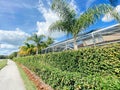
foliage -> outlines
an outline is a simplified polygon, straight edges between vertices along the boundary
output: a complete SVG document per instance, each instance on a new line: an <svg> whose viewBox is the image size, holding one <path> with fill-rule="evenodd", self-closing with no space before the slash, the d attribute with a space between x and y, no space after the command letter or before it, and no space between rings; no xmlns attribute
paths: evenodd
<svg viewBox="0 0 120 90"><path fill-rule="evenodd" d="M54 39L50 37L49 36L45 42L46 43L46 47L50 46L49 45L54 43Z"/></svg>
<svg viewBox="0 0 120 90"><path fill-rule="evenodd" d="M120 22L120 15L115 11L113 7L108 4L109 5L105 4L101 4L88 9L89 10L86 10L83 14L82 13L79 17L73 8L71 8L71 6L65 1L67 0L53 0L52 7L53 10L59 15L60 19L61 20L58 20L50 25L49 30L54 32L55 30L64 32L69 33L71 33L73 35L74 39L74 47L75 51L77 49L77 45L76 40L77 40L77 36L81 30L88 28L88 27L96 22L102 15L107 13L109 12L115 19L116 20Z"/></svg>
<svg viewBox="0 0 120 90"><path fill-rule="evenodd" d="M47 38L47 40L45 40L46 36L42 35L33 34L35 35L32 36L27 38L27 41L33 41L35 43L36 49L36 54L40 53L38 52L40 51L44 48L46 48L46 47L54 42L52 38L50 37Z"/></svg>
<svg viewBox="0 0 120 90"><path fill-rule="evenodd" d="M77 51L69 51L57 53L53 53L42 55L32 56L21 58L15 58L14 60L18 62L23 64L33 71L38 75L47 83L57 90L109 90L119 90L120 88L120 64L120 44L114 44L110 45L102 46L90 48L84 48L80 49Z"/></svg>
<svg viewBox="0 0 120 90"><path fill-rule="evenodd" d="M21 56L25 56L34 55L40 53L42 49L46 48L46 47L54 42L54 41L51 37L47 37L47 38L43 35L37 36L39 35L35 34L32 36L27 38L27 41L26 40L24 44L26 45L21 46L19 52L18 50L18 55ZM29 41L32 41L30 45L30 42L27 42Z"/></svg>
<svg viewBox="0 0 120 90"><path fill-rule="evenodd" d="M7 59L9 57L5 55L0 55L0 59Z"/></svg>
<svg viewBox="0 0 120 90"><path fill-rule="evenodd" d="M36 51L36 47L32 44L30 44L26 42L25 41L25 45L20 47L20 49L18 53L19 56L24 56L31 55L35 55Z"/></svg>
<svg viewBox="0 0 120 90"><path fill-rule="evenodd" d="M39 52L39 48L40 49L45 46L45 44L43 40L45 37L44 35L37 36L39 35L35 34L32 36L27 38L28 41L33 41L35 43L36 47L36 54L40 53Z"/></svg>
<svg viewBox="0 0 120 90"><path fill-rule="evenodd" d="M9 59L13 59L13 58L17 57L18 52L15 52L11 53L8 57Z"/></svg>

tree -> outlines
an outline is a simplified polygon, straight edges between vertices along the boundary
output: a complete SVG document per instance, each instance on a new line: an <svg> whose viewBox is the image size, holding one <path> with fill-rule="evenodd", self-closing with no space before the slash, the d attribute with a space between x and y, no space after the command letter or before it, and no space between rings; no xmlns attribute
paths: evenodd
<svg viewBox="0 0 120 90"><path fill-rule="evenodd" d="M35 34L32 36L27 38L28 41L33 41L35 43L36 47L36 54L38 54L39 50L39 48L44 46L45 44L43 40L45 37L44 35L37 36L39 35Z"/></svg>
<svg viewBox="0 0 120 90"><path fill-rule="evenodd" d="M13 58L17 57L18 52L14 52L8 56L9 59L13 59Z"/></svg>
<svg viewBox="0 0 120 90"><path fill-rule="evenodd" d="M53 32L53 31L57 30L58 31L62 31L67 33L68 35L69 33L73 35L74 41L74 50L77 50L78 49L77 42L76 43L78 33L82 30L87 28L91 25L95 23L100 17L100 16L109 12L110 12L110 14L114 17L115 17L116 20L120 20L118 16L118 13L114 12L111 11L113 11L113 7L109 5L102 4L102 5L95 6L91 8L90 8L81 15L79 16L78 17L74 9L70 7L70 5L64 0L53 0L52 6L52 10L53 10L57 13L60 18L60 20L58 20L50 25L49 30Z"/></svg>
<svg viewBox="0 0 120 90"><path fill-rule="evenodd" d="M42 49L47 47L49 45L53 43L55 41L50 37L46 37L43 35L37 36L39 35L35 34L32 36L27 38L28 42L29 40L34 42L36 47L36 54L38 54L41 49L42 51Z"/></svg>
<svg viewBox="0 0 120 90"><path fill-rule="evenodd" d="M50 46L49 45L54 43L54 39L50 37L49 36L45 42L46 43L46 47Z"/></svg>
<svg viewBox="0 0 120 90"><path fill-rule="evenodd" d="M24 43L25 45L20 47L20 49L18 53L19 56L25 56L30 55L34 55L36 51L36 47L32 44L30 44L26 42Z"/></svg>
<svg viewBox="0 0 120 90"><path fill-rule="evenodd" d="M9 57L5 55L0 55L0 59L7 59Z"/></svg>

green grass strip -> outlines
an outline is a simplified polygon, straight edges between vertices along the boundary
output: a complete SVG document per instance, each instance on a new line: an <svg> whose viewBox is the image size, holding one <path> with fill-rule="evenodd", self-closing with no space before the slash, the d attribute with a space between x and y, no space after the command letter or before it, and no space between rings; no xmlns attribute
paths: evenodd
<svg viewBox="0 0 120 90"><path fill-rule="evenodd" d="M17 65L20 73L25 85L26 90L37 90L37 89L33 82L29 80L29 79L27 75L22 68L18 65Z"/></svg>
<svg viewBox="0 0 120 90"><path fill-rule="evenodd" d="M7 60L1 60L0 63L0 70L7 65Z"/></svg>

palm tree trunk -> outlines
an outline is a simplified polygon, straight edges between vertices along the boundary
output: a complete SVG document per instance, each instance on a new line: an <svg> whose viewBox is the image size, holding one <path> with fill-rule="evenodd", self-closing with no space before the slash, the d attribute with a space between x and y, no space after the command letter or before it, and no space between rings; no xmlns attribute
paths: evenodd
<svg viewBox="0 0 120 90"><path fill-rule="evenodd" d="M38 47L37 45L36 54L37 56L38 54Z"/></svg>
<svg viewBox="0 0 120 90"><path fill-rule="evenodd" d="M75 35L74 37L74 50L78 50L78 46L76 40L77 42L77 37Z"/></svg>

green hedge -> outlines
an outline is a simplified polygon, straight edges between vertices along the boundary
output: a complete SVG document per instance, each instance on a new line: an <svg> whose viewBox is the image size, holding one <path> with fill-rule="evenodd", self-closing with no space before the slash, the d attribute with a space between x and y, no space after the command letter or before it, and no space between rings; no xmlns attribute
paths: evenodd
<svg viewBox="0 0 120 90"><path fill-rule="evenodd" d="M18 62L23 64L32 70L38 75L47 83L51 85L54 89L59 90L87 90L91 89L96 90L119 90L120 88L120 44L111 44L113 45L108 45L99 47L91 48L84 48L77 51L69 51L57 53L53 53L42 55L25 57L21 58L15 58L14 60Z"/></svg>
<svg viewBox="0 0 120 90"><path fill-rule="evenodd" d="M43 56L41 56L41 60L43 60L53 66L58 68L62 70L72 71L83 72L85 71L87 73L91 72L95 72L101 70L101 69L104 70L112 69L113 68L112 66L113 64L117 65L114 67L117 68L120 66L120 44L114 44L116 45L111 45L108 47L101 47L80 49L79 51L69 51L60 53L50 54ZM94 65L94 70L93 68Z"/></svg>
<svg viewBox="0 0 120 90"><path fill-rule="evenodd" d="M48 84L54 88L56 90L109 90L107 89L112 90L119 90L120 88L120 81L118 77L114 75L108 76L110 75L102 75L99 73L97 73L93 75L88 74L88 76L87 77L82 75L81 73L77 72L73 72L63 71L57 68L53 67L48 64L46 64L43 62L36 62L30 61L28 64L27 60L20 60L21 64L22 63L33 71L40 77L44 80L44 82Z"/></svg>
<svg viewBox="0 0 120 90"><path fill-rule="evenodd" d="M87 48L80 49L77 51L69 51L57 53L53 53L42 55L35 56L25 57L23 59L36 61L37 60L44 61L46 63L50 63L48 64L54 67L58 68L64 71L64 70L72 72L83 72L85 74L89 73L93 74L97 72L105 72L115 74L120 74L120 44L111 44L113 45L108 45L103 47Z"/></svg>

